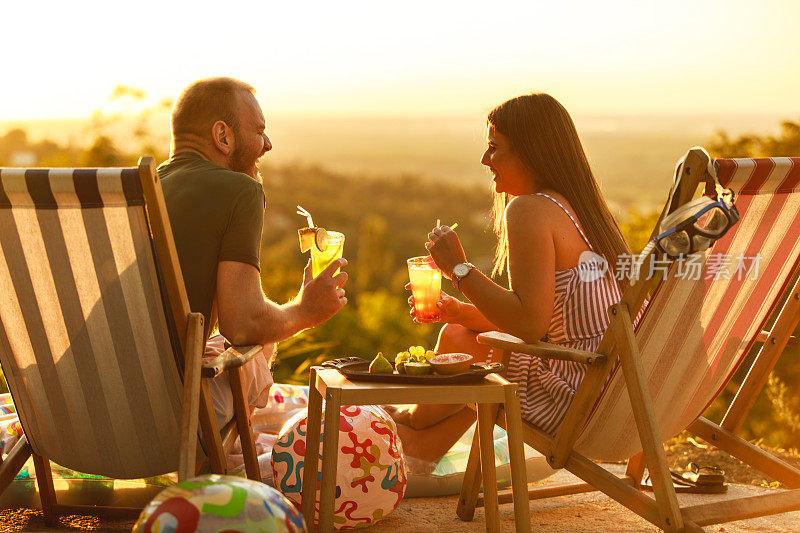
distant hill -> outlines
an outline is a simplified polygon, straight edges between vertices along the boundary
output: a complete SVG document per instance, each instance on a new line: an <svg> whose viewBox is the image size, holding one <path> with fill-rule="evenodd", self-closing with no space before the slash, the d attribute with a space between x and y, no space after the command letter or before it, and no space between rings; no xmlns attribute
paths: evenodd
<svg viewBox="0 0 800 533"><path fill-rule="evenodd" d="M472 185L489 182L487 173L479 162L484 147L485 123L483 117L373 118L271 116L267 110L268 132L275 148L264 161L272 166L293 163L319 166L346 174L394 178L406 174L414 174L430 179ZM643 212L661 205L671 180L675 161L690 147L706 143L714 131L720 129L732 134L747 132L765 133L775 129L783 116L678 116L656 115L648 116L576 116L576 123L598 180L613 209L620 215L634 204ZM87 145L93 140L95 129L91 126L100 124L123 151L137 151L137 141L131 133L139 124L138 119L96 116L91 119L73 119L4 123L0 122L0 135L15 127L24 128L32 139L48 138L60 144ZM146 125L154 144L168 150L169 127L167 114L151 115Z"/></svg>

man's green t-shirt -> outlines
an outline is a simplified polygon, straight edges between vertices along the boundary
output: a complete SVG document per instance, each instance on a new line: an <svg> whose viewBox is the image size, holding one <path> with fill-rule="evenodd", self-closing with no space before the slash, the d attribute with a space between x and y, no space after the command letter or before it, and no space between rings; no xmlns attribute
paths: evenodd
<svg viewBox="0 0 800 533"><path fill-rule="evenodd" d="M234 261L246 263L259 268L260 247L265 206L265 197L261 184L245 174L232 171L214 164L191 152L180 152L157 167L191 309L204 315L207 333L212 329L211 314L216 285L218 262L223 261Z"/></svg>

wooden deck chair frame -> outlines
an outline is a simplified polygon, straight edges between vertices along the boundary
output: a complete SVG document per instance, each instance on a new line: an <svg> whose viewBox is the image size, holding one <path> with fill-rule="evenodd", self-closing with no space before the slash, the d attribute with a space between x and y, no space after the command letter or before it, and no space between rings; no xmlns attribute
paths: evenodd
<svg viewBox="0 0 800 533"><path fill-rule="evenodd" d="M757 340L763 344L720 425L700 417L688 427L689 431L783 484L791 490L686 507L679 506L667 462L647 382L644 376L634 336L633 320L657 280L639 280L625 291L621 301L609 308L611 322L596 352L588 352L541 342L527 344L498 332L478 334L478 341L494 348L493 360L508 364L511 351L552 359L574 361L587 365L587 372L555 436L551 436L523 420L523 440L545 456L552 468L565 468L585 482L529 489L529 500L599 490L664 531L702 531L702 526L785 512L800 509L800 470L739 437L734 433L739 429L786 345L795 341L792 335L800 321L800 261L793 266L788 288L784 292L785 301L770 331L762 331ZM643 451L628 460L626 474L619 478L573 449L602 389L617 356L619 359ZM473 444L456 513L462 520L471 521L476 505L483 505L479 494L481 477L478 448ZM692 150L687 156L688 175L694 179L680 191L680 203L690 200L700 182L707 180L706 161L700 151ZM645 467L649 472L653 487L654 498L642 493L640 486ZM507 492L499 495L501 504L513 501ZM505 427L505 412L497 413L497 423ZM666 205L659 221L665 217Z"/></svg>
<svg viewBox="0 0 800 533"><path fill-rule="evenodd" d="M231 347L211 361L203 363L203 358L206 330L202 314L191 312L161 186L152 157L142 157L134 169L139 175L147 220L155 253L156 268L160 275L162 298L166 316L171 319L184 356L183 384L178 474L179 482L198 474L198 465L204 464L201 470L222 474L227 473L226 456L239 436L241 441L247 478L261 481L247 401L243 385L241 367L261 351L261 345ZM46 524L52 527L58 523L57 514L95 514L111 517L136 517L142 509L95 506L66 506L57 503L49 459L35 452L24 435L8 454L0 466L0 494L8 487L27 460L32 454L37 476L37 483ZM219 431L206 380L224 372L228 373L233 397L234 418ZM207 458L199 460L197 445L199 437ZM198 421L201 430L198 434Z"/></svg>

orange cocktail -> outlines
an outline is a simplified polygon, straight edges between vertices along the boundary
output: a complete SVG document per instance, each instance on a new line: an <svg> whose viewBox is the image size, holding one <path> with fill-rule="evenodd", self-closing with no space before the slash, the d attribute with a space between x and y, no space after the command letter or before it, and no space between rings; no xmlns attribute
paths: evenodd
<svg viewBox="0 0 800 533"><path fill-rule="evenodd" d="M416 316L419 322L436 322L439 317L439 310L436 303L440 300L441 284L441 273L429 255L411 258L407 260Z"/></svg>

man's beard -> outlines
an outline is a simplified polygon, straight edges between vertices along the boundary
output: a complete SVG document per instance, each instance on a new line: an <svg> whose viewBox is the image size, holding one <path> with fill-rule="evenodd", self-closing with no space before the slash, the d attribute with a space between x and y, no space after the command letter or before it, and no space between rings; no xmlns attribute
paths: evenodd
<svg viewBox="0 0 800 533"><path fill-rule="evenodd" d="M229 168L234 171L243 173L255 178L254 173L257 173L257 168L256 163L261 154L262 153L249 153L241 145L237 144L230 156L229 163Z"/></svg>

